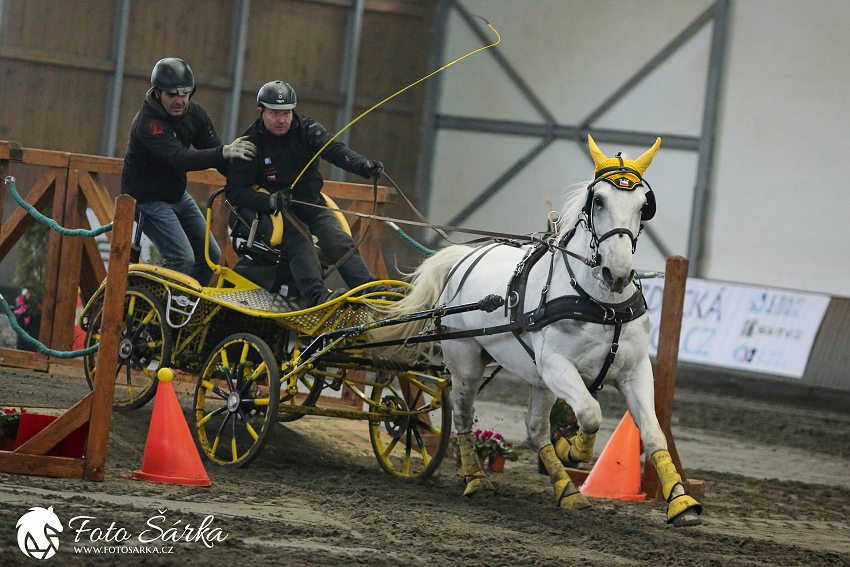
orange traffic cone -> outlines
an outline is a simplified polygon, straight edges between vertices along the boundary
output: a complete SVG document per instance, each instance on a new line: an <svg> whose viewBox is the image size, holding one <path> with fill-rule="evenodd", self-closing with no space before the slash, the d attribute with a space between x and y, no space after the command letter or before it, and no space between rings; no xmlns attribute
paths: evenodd
<svg viewBox="0 0 850 567"><path fill-rule="evenodd" d="M642 501L646 499L646 494L641 492L640 433L629 412L626 413L585 481L579 489L584 496L632 501Z"/></svg>
<svg viewBox="0 0 850 567"><path fill-rule="evenodd" d="M138 480L146 480L151 482L192 486L207 486L211 485L184 417L171 382L174 372L166 367L158 371L159 381L143 459L142 470L135 470L131 478Z"/></svg>

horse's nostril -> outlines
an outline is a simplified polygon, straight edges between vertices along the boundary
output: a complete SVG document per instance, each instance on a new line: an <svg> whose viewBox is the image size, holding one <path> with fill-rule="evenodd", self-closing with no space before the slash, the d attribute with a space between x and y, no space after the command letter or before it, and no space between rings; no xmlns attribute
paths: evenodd
<svg viewBox="0 0 850 567"><path fill-rule="evenodd" d="M613 276L609 268L607 267L603 267L602 271L602 275L605 280L609 282L613 281Z"/></svg>

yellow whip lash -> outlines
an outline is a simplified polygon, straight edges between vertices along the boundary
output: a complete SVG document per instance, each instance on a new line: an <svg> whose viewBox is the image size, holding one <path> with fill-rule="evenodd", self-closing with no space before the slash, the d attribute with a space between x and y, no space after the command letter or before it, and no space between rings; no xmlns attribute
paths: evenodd
<svg viewBox="0 0 850 567"><path fill-rule="evenodd" d="M289 188L293 188L307 169L329 144L335 140L339 135L365 116L375 109L396 96L465 58L499 44L501 40L500 35L490 23L481 16L476 16L484 21L491 30L496 34L497 40L496 42L473 51L449 63L402 89L373 106L361 114L336 133L311 159L308 163L302 170Z"/></svg>

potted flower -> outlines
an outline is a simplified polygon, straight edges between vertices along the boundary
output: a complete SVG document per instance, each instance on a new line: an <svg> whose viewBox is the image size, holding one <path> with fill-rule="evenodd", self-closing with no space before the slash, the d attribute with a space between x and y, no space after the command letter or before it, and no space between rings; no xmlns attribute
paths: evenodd
<svg viewBox="0 0 850 567"><path fill-rule="evenodd" d="M21 408L21 414L14 409L4 409L0 416L0 450L11 451L14 449L16 439L20 422L21 416L26 411Z"/></svg>
<svg viewBox="0 0 850 567"><path fill-rule="evenodd" d="M481 460L488 459L488 469L493 472L501 472L504 466L505 460L517 461L518 457L512 447L511 443L505 439L502 435L491 430L485 430L477 429L474 433L474 446Z"/></svg>

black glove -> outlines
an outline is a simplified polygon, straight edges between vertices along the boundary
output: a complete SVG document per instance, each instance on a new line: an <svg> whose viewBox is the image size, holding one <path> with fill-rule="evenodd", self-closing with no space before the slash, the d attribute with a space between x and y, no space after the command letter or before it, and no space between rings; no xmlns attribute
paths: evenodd
<svg viewBox="0 0 850 567"><path fill-rule="evenodd" d="M364 174L367 178L378 179L383 171L384 169L382 162L375 160L367 160L364 166Z"/></svg>
<svg viewBox="0 0 850 567"><path fill-rule="evenodd" d="M289 209L291 202L292 195L290 189L276 191L270 195L270 207L273 212L283 212Z"/></svg>

